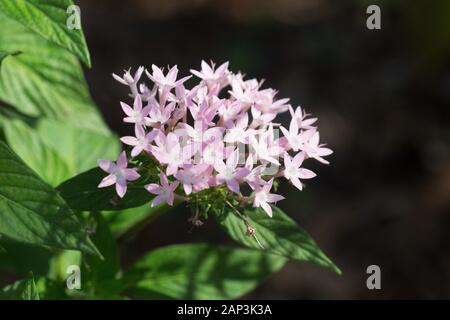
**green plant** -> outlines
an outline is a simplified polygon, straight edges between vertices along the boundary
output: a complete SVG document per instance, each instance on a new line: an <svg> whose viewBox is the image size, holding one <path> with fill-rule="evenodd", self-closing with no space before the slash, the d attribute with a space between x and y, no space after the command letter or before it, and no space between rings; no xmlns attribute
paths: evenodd
<svg viewBox="0 0 450 320"><path fill-rule="evenodd" d="M0 268L11 271L26 278L2 289L0 298L11 299L122 299L130 297L143 298L231 299L237 298L253 289L268 276L282 268L288 259L310 261L339 273L339 269L325 255L307 233L278 208L272 206L273 218L267 217L260 208L247 208L236 213L236 203L229 203L218 187L213 194L198 194L196 203L201 205L202 214L210 213L235 241L247 248L218 246L204 243L176 245L162 248L146 253L128 270L121 269L117 244L125 234L138 231L170 208L166 205L150 206L151 198L145 189L131 186L123 199L117 198L112 188L98 189L97 185L105 174L95 165L98 158L110 159L116 157L120 149L117 137L107 128L90 96L79 60L90 68L89 52L81 29L67 29L67 8L74 4L69 0L0 0L0 188ZM68 266L80 266L82 288L75 290L68 289L66 285ZM249 225L257 230L257 236L247 234ZM146 163L149 169L156 168L153 163Z"/></svg>

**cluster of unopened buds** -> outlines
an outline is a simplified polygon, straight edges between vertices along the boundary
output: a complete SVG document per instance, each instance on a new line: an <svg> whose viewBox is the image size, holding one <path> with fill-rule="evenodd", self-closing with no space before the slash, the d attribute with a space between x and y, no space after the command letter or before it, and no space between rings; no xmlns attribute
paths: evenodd
<svg viewBox="0 0 450 320"><path fill-rule="evenodd" d="M202 61L200 71L191 70L192 75L177 80L178 70L174 65L165 75L163 70L152 64L152 71L139 67L133 76L127 70L122 77L113 74L115 79L130 88L133 106L120 102L125 115L124 122L134 124L134 136L123 136L121 141L130 147L129 157L131 165L136 158L134 167L128 168L129 160L125 151L120 154L117 161L98 160L99 167L109 174L100 182L99 187L115 186L118 197L124 197L127 190L127 182L137 180L149 172L148 163L154 168L152 182L142 186L154 196L152 206L162 203L173 205L175 199L191 200L199 193L220 188L228 197L243 205L251 203L255 207L261 207L268 215L272 216L271 204L285 198L272 192L275 179L284 177L299 189L303 188L302 180L315 178L315 173L303 167L305 160L312 158L324 164L329 162L323 158L333 152L319 143L319 131L314 125L317 119L309 116L300 107L292 108L287 98L276 100L277 91L269 88L262 89L262 82L255 79L245 80L243 74L230 72L227 62L216 68ZM292 118L288 129L275 122L276 115L289 111ZM185 82L193 76L200 79L191 89L185 87ZM144 72L154 85L150 88L140 80Z"/></svg>

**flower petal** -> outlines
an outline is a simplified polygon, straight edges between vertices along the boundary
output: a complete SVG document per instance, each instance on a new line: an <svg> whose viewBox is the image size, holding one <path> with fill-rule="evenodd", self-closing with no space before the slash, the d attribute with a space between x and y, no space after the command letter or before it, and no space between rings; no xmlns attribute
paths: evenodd
<svg viewBox="0 0 450 320"><path fill-rule="evenodd" d="M102 179L102 180L98 186L98 188L102 188L105 187L110 186L116 183L116 176L112 174L111 174Z"/></svg>
<svg viewBox="0 0 450 320"><path fill-rule="evenodd" d="M265 212L266 212L269 217L272 217L272 209L270 205L265 202L261 203L260 205Z"/></svg>
<svg viewBox="0 0 450 320"><path fill-rule="evenodd" d="M304 168L300 168L298 172L298 174L299 178L304 179L310 179L315 177L317 175L314 172L308 169Z"/></svg>
<svg viewBox="0 0 450 320"><path fill-rule="evenodd" d="M127 189L126 179L119 179L116 183L116 191L119 197L122 198L123 198L126 193Z"/></svg>
<svg viewBox="0 0 450 320"><path fill-rule="evenodd" d="M120 168L126 168L128 163L127 156L125 151L122 151L119 156L117 162L117 166Z"/></svg>
<svg viewBox="0 0 450 320"><path fill-rule="evenodd" d="M120 138L121 142L122 142L127 145L134 146L138 144L138 139L137 141L136 137L130 136L125 136Z"/></svg>
<svg viewBox="0 0 450 320"><path fill-rule="evenodd" d="M122 108L122 109L127 116L132 117L132 116L134 112L134 110L128 105L126 103L120 102L120 104Z"/></svg>
<svg viewBox="0 0 450 320"><path fill-rule="evenodd" d="M98 164L101 169L106 172L111 173L115 172L117 169L117 167L114 162L113 162L109 160L103 160L101 159L97 161Z"/></svg>
<svg viewBox="0 0 450 320"><path fill-rule="evenodd" d="M124 169L124 175L126 179L126 180L130 181L134 181L140 178L140 176L136 171L135 169Z"/></svg>

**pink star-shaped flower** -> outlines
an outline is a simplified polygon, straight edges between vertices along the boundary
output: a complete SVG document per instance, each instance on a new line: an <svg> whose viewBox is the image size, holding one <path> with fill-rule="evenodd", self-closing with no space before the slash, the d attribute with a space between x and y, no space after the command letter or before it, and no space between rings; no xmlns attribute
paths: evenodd
<svg viewBox="0 0 450 320"><path fill-rule="evenodd" d="M249 142L248 137L256 133L253 129L248 129L248 114L246 113L234 122L230 121L227 124L227 130L226 134L224 138L224 142L229 143L239 143L248 144Z"/></svg>
<svg viewBox="0 0 450 320"><path fill-rule="evenodd" d="M160 175L160 185L156 184L148 184L144 186L147 191L153 194L157 195L152 202L151 207L155 206L162 202L165 202L172 206L174 199L174 192L179 184L178 180L169 184L169 182L166 175L161 172Z"/></svg>
<svg viewBox="0 0 450 320"><path fill-rule="evenodd" d="M146 71L147 76L156 84L162 89L171 89L176 87L180 85L192 76L188 76L178 80L176 79L178 74L178 69L176 65L169 70L166 76L165 76L160 68L155 65L152 65L152 74Z"/></svg>
<svg viewBox="0 0 450 320"><path fill-rule="evenodd" d="M160 132L158 129L155 129L150 132L146 134L143 127L139 126L135 126L135 137L131 136L125 136L120 139L123 143L134 147L131 152L131 157L135 157L143 151L150 151L150 144Z"/></svg>
<svg viewBox="0 0 450 320"><path fill-rule="evenodd" d="M291 181L295 187L302 191L302 184L299 179L309 179L313 178L317 175L310 170L301 167L302 164L305 158L305 153L300 151L295 157L291 159L291 157L285 152L284 159L284 164L285 168L283 174L285 178Z"/></svg>
<svg viewBox="0 0 450 320"><path fill-rule="evenodd" d="M312 125L317 121L317 118L308 118L309 114L308 114L304 111L303 111L301 107L297 107L294 112L293 107L289 106L289 110L293 120L294 119L295 119L299 128L308 130L311 129L315 129L315 126Z"/></svg>
<svg viewBox="0 0 450 320"><path fill-rule="evenodd" d="M262 180L262 174L264 171L266 167L265 165L260 165L254 168L253 167L254 163L253 156L250 154L247 159L245 166L247 168L251 171L250 172L245 178L245 180L253 190L254 190L263 185L267 183L263 178Z"/></svg>
<svg viewBox="0 0 450 320"><path fill-rule="evenodd" d="M128 116L123 119L124 122L129 123L134 123L137 125L144 126L146 122L146 117L149 113L151 109L150 105L142 109L142 100L140 95L136 95L135 100L134 98L133 108L131 108L128 104L121 102L121 106L124 112L124 113Z"/></svg>
<svg viewBox="0 0 450 320"><path fill-rule="evenodd" d="M117 193L120 198L123 198L126 193L127 189L127 185L126 181L133 181L137 180L140 176L135 169L127 168L128 163L125 151L120 153L118 158L117 163L107 160L98 160L98 164L100 168L110 174L103 179L98 186L100 188L106 187L115 184Z"/></svg>
<svg viewBox="0 0 450 320"><path fill-rule="evenodd" d="M217 161L214 166L214 167L218 174L217 173L216 179L218 183L226 183L227 187L232 191L238 193L240 190L238 181L242 179L247 176L251 171L247 168L237 168L238 163L239 159L239 150L237 149L226 159L226 164L221 160Z"/></svg>
<svg viewBox="0 0 450 320"><path fill-rule="evenodd" d="M164 134L158 134L158 139L155 139L155 141L158 146L151 146L150 151L156 158L160 163L168 165L166 171L167 176L173 175L177 173L179 167L190 163L191 155L189 147L182 147L176 134L170 132L165 138Z"/></svg>
<svg viewBox="0 0 450 320"><path fill-rule="evenodd" d="M260 207L267 213L269 217L272 217L272 209L269 203L275 203L279 201L284 199L284 197L280 195L270 193L270 191L272 187L273 181L273 177L267 184L263 185L257 189L256 188L254 197L253 206L256 207Z"/></svg>
<svg viewBox="0 0 450 320"><path fill-rule="evenodd" d="M199 164L194 166L190 165L186 166L183 170L179 170L175 176L177 180L179 180L183 186L186 195L190 195L193 189L197 192L201 190L209 187L208 182L208 176L211 176L212 170L212 166L205 164Z"/></svg>
<svg viewBox="0 0 450 320"><path fill-rule="evenodd" d="M148 113L148 117L145 120L146 125L154 127L161 124L162 125L166 124L169 120L173 111L175 108L175 102L172 102L167 105L163 107L161 107L157 105L152 103L150 106L150 109Z"/></svg>
<svg viewBox="0 0 450 320"><path fill-rule="evenodd" d="M289 143L289 146L296 152L303 149L304 144L315 134L316 130L314 129L299 132L299 128L298 124L297 119L293 118L290 123L289 131L282 126L280 128L284 135L287 139Z"/></svg>
<svg viewBox="0 0 450 320"><path fill-rule="evenodd" d="M304 150L305 151L307 156L315 159L320 162L325 164L329 164L329 162L322 157L327 156L333 153L331 149L323 147L323 144L319 144L319 132L316 131L312 136L303 146L302 150Z"/></svg>

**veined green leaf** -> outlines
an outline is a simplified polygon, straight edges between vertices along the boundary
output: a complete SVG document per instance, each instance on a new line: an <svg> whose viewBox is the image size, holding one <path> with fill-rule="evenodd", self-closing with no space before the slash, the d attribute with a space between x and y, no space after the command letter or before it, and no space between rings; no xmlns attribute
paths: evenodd
<svg viewBox="0 0 450 320"><path fill-rule="evenodd" d="M107 222L101 214L95 211L94 213L90 214L88 219L90 229L91 227L93 233L91 237L92 240L101 253L104 258L102 261L96 257L88 256L84 257L83 265L87 272L83 272L96 290L97 291L101 290L102 281L114 279L119 270L119 254L116 242L109 227Z"/></svg>
<svg viewBox="0 0 450 320"><path fill-rule="evenodd" d="M153 196L145 190L143 186L129 185L125 197L121 199L116 194L114 186L103 188L97 188L98 184L108 174L99 168L93 168L66 181L56 188L72 209L83 211L114 211L141 206L151 201Z"/></svg>
<svg viewBox="0 0 450 320"><path fill-rule="evenodd" d="M40 300L56 300L69 299L69 296L65 293L66 286L66 282L57 281L44 277L37 277L35 280L37 291L38 289Z"/></svg>
<svg viewBox="0 0 450 320"><path fill-rule="evenodd" d="M7 286L0 291L0 299L5 300L40 300L38 291L32 275L30 275L27 279L19 281Z"/></svg>
<svg viewBox="0 0 450 320"><path fill-rule="evenodd" d="M241 217L238 217L231 209L227 214L219 216L218 219L228 234L235 240L249 247L260 249L267 252L283 256L292 259L308 261L330 269L339 274L342 274L339 269L322 251L308 233L298 226L294 220L293 220L277 207L272 206L273 212L273 218L268 217L264 211L259 208L253 208L245 209L242 213L246 218L248 224L256 229L255 236L248 236L246 232L246 226Z"/></svg>
<svg viewBox="0 0 450 320"><path fill-rule="evenodd" d="M48 272L50 267L50 263L55 251L48 248L38 247L8 239L4 237L0 237L0 244L4 249L3 253L0 250L0 269L9 271L17 275L26 276L31 269L35 275L46 275Z"/></svg>
<svg viewBox="0 0 450 320"><path fill-rule="evenodd" d="M139 207L126 209L121 211L107 211L102 213L107 221L115 237L119 238L131 230L133 231L143 224L149 223L155 219L161 214L170 209L171 207L166 204L161 204L151 208L150 204L146 204Z"/></svg>
<svg viewBox="0 0 450 320"><path fill-rule="evenodd" d="M43 116L55 119L67 125L99 132L109 133L109 131L92 101L88 91L80 64L74 56L65 50L34 33L21 24L8 17L0 9L0 51L6 52L21 51L19 55L9 57L3 61L0 76L0 99L28 116L37 117Z"/></svg>
<svg viewBox="0 0 450 320"><path fill-rule="evenodd" d="M284 264L286 259L279 256L267 254L261 251L204 244L186 244L160 248L147 254L139 260L125 274L122 280L124 286L131 295L141 299L169 298L180 299L236 299L252 290L272 273L279 270Z"/></svg>
<svg viewBox="0 0 450 320"><path fill-rule="evenodd" d="M74 5L71 0L0 0L0 9L5 14L38 34L44 38L66 49L78 57L89 67L91 66L89 53L85 39L82 30L76 28L70 29L68 26L69 13L72 15L77 13L71 11L67 12L69 7Z"/></svg>
<svg viewBox="0 0 450 320"><path fill-rule="evenodd" d="M71 176L71 172L68 166L59 153L52 148L48 148L42 141L42 139L38 136L37 131L21 121L17 120L5 120L3 124L6 140L10 146L30 168L37 172L46 182L53 186L57 185Z"/></svg>
<svg viewBox="0 0 450 320"><path fill-rule="evenodd" d="M3 59L11 55L16 55L20 53L18 52L8 52L0 51L0 66L1 68L1 64L3 60Z"/></svg>
<svg viewBox="0 0 450 320"><path fill-rule="evenodd" d="M98 158L113 158L117 156L120 147L117 138L112 134L106 134L67 126L54 120L47 119L43 119L37 123L37 128L33 128L18 120L5 120L3 124L6 140L13 150L34 170L47 182L53 186L56 186L69 178L97 165Z"/></svg>
<svg viewBox="0 0 450 320"><path fill-rule="evenodd" d="M58 194L35 173L23 163L21 159L9 149L7 145L0 141L0 234L10 239L35 245L77 250L99 255L97 250L85 232L82 226L72 211Z"/></svg>

